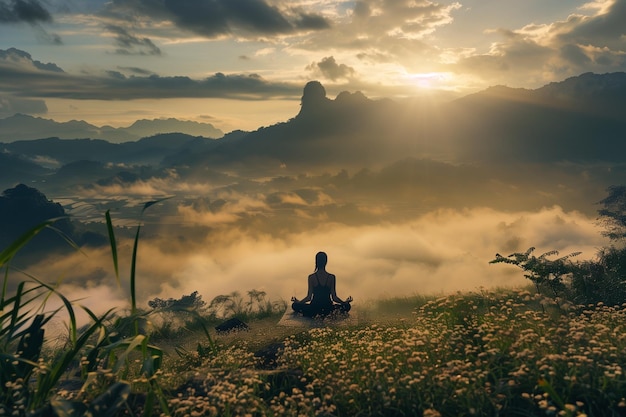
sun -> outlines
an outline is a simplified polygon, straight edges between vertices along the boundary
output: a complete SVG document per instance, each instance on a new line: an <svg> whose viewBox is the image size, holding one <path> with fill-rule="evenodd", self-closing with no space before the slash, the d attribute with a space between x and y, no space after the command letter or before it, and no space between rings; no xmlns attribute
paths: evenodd
<svg viewBox="0 0 626 417"><path fill-rule="evenodd" d="M407 73L406 76L410 84L420 89L427 90L432 90L447 89L453 82L453 75L448 72L426 72L424 73Z"/></svg>

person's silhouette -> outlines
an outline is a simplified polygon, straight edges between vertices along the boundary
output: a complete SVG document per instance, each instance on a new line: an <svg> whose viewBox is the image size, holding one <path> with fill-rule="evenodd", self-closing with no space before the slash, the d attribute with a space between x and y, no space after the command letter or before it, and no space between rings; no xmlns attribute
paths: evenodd
<svg viewBox="0 0 626 417"><path fill-rule="evenodd" d="M326 271L327 257L326 253L322 252L317 252L315 259L315 269L314 273L308 276L308 287L307 296L301 300L292 296L292 309L306 317L325 317L332 314L347 314L351 308L352 297L348 297L345 301L340 299L336 293L336 276Z"/></svg>

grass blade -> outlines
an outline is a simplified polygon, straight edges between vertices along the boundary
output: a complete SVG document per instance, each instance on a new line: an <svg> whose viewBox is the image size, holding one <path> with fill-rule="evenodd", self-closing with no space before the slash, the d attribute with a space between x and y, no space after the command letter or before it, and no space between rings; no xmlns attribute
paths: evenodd
<svg viewBox="0 0 626 417"><path fill-rule="evenodd" d="M30 276L30 278L39 284L55 294L60 298L64 305L68 313L70 320L70 339L73 344L76 343L77 337L77 323L75 313L71 303L65 296L58 291L52 286L41 281L34 276Z"/></svg>
<svg viewBox="0 0 626 417"><path fill-rule="evenodd" d="M115 273L118 285L121 287L119 272L119 267L116 240L110 213L110 210L107 210L105 214L106 221L109 238L110 242L111 250L114 266Z"/></svg>
<svg viewBox="0 0 626 417"><path fill-rule="evenodd" d="M136 265L138 245L139 236L141 225L138 225L135 238L131 262L130 288L131 298L131 314L134 316L136 313L136 288L135 284L136 280Z"/></svg>
<svg viewBox="0 0 626 417"><path fill-rule="evenodd" d="M23 247L42 230L56 222L59 218L53 218L55 219L50 219L34 227L23 234L8 247L1 252L0 253L0 266L4 266L9 260L13 258L18 251Z"/></svg>
<svg viewBox="0 0 626 417"><path fill-rule="evenodd" d="M142 208L141 214L148 208L156 204L170 199L174 197L172 196L168 197L166 197L164 198L151 201L144 203L143 210Z"/></svg>

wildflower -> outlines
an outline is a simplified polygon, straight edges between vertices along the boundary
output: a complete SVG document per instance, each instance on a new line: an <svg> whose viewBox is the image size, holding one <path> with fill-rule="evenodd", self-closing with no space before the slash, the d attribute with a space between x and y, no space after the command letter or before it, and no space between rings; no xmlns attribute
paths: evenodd
<svg viewBox="0 0 626 417"><path fill-rule="evenodd" d="M429 408L424 410L423 415L425 417L440 417L442 416L440 412L434 409Z"/></svg>

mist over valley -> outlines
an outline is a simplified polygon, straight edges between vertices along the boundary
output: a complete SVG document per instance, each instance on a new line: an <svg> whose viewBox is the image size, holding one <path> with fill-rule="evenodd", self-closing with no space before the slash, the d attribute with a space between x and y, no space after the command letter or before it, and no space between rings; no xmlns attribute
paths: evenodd
<svg viewBox="0 0 626 417"><path fill-rule="evenodd" d="M135 227L142 223L137 266L139 296L142 303L154 297L175 297L197 291L207 299L236 291L263 289L273 298L288 300L293 295L303 296L316 251L329 253L329 270L338 276L338 293L355 297L355 304L379 297L422 293L431 294L525 284L518 269L488 265L496 252L508 253L536 246L539 251L582 252L581 258L591 258L607 242L595 221L598 205L610 185L624 183L626 144L626 73L599 74L588 73L534 90L495 87L452 101L370 99L359 92L343 92L331 99L320 82L308 82L292 119L253 131L234 131L213 137L182 129L120 142L95 137L65 139L53 122L39 136L24 140L0 122L0 186L7 191L22 183L38 191L70 217L67 233L83 245L81 253L71 248L60 238L39 245L45 248L67 247L63 251L34 249L15 260L30 273L49 282L59 281L71 299L87 297L85 303L105 309L115 300L124 305L127 285L116 286L103 215L109 209L118 235L122 276L127 276ZM0 201L5 224L20 224L13 213L20 211L5 191ZM10 233L4 224L3 244L20 234L18 228ZM163 199L140 216L143 204Z"/></svg>

